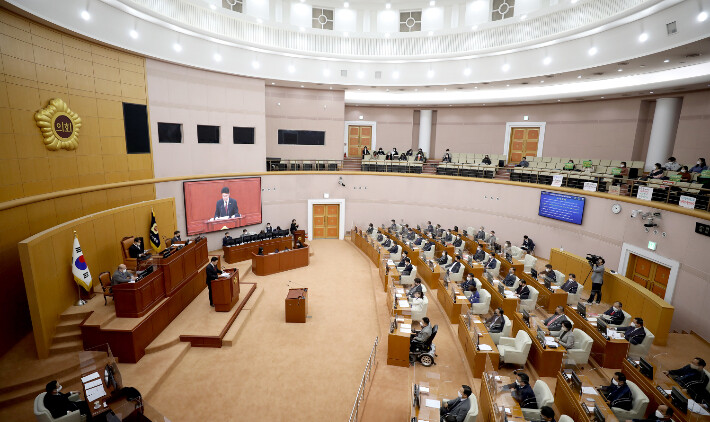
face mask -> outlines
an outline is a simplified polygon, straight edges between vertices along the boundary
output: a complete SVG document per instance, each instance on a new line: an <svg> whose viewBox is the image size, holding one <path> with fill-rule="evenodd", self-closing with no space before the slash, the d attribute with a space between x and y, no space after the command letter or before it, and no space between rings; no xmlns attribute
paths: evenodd
<svg viewBox="0 0 710 422"><path fill-rule="evenodd" d="M462 398L462 392L460 391L458 391L458 397L461 398Z"/></svg>
<svg viewBox="0 0 710 422"><path fill-rule="evenodd" d="M619 384L617 380L616 379L612 379L612 381L613 385L618 386Z"/></svg>
<svg viewBox="0 0 710 422"><path fill-rule="evenodd" d="M696 162L697 165L701 165L701 162L699 161Z"/></svg>
<svg viewBox="0 0 710 422"><path fill-rule="evenodd" d="M522 383L521 382L516 380L516 385L520 387L522 387Z"/></svg>
<svg viewBox="0 0 710 422"><path fill-rule="evenodd" d="M61 391L63 387L61 386L63 385L57 385L56 391L59 392Z"/></svg>
<svg viewBox="0 0 710 422"><path fill-rule="evenodd" d="M690 368L697 371L698 370L701 368L699 366L694 364L690 364Z"/></svg>
<svg viewBox="0 0 710 422"><path fill-rule="evenodd" d="M619 309L616 307L614 307L612 308L614 312L618 312Z"/></svg>
<svg viewBox="0 0 710 422"><path fill-rule="evenodd" d="M660 419L664 418L664 415L658 410L655 411L655 416Z"/></svg>
<svg viewBox="0 0 710 422"><path fill-rule="evenodd" d="M631 322L630 325L631 327L635 327L637 325L633 322Z"/></svg>
<svg viewBox="0 0 710 422"><path fill-rule="evenodd" d="M573 282L574 281L571 277L569 280L569 282Z"/></svg>

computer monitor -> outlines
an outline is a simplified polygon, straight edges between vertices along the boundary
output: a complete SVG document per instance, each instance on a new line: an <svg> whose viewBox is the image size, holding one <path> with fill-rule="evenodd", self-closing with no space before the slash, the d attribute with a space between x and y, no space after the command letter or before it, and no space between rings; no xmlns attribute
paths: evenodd
<svg viewBox="0 0 710 422"><path fill-rule="evenodd" d="M597 319L597 330L602 334L605 336L607 335L607 325L606 321L603 320L603 318L599 317Z"/></svg>
<svg viewBox="0 0 710 422"><path fill-rule="evenodd" d="M537 279L538 275L538 273L536 269L532 268L531 269L531 274L532 278Z"/></svg>
<svg viewBox="0 0 710 422"><path fill-rule="evenodd" d="M641 374L652 380L653 380L653 369L654 369L652 365L642 357L640 357L639 360L639 370Z"/></svg>
<svg viewBox="0 0 710 422"><path fill-rule="evenodd" d="M503 283L499 283L498 286L498 290L500 294L504 296L505 294L505 289Z"/></svg>
<svg viewBox="0 0 710 422"><path fill-rule="evenodd" d="M551 288L552 284L551 279L550 279L547 277L545 277L544 280L544 284L545 288L551 291L553 289Z"/></svg>
<svg viewBox="0 0 710 422"><path fill-rule="evenodd" d="M492 274L491 274L487 272L486 274L486 278L488 282L492 285L493 283L493 278Z"/></svg>
<svg viewBox="0 0 710 422"><path fill-rule="evenodd" d="M512 258L512 254L510 253L506 253L505 255L505 259L510 263L512 264L513 262Z"/></svg>
<svg viewBox="0 0 710 422"><path fill-rule="evenodd" d="M582 394L582 382L578 376L573 370L570 378L572 391L576 393L580 398Z"/></svg>
<svg viewBox="0 0 710 422"><path fill-rule="evenodd" d="M522 318L524 323L529 327L530 327L530 316L528 311L526 310L522 310Z"/></svg>
<svg viewBox="0 0 710 422"><path fill-rule="evenodd" d="M687 414L688 402L688 398L683 395L683 394L677 387L673 386L671 392L671 403L680 411Z"/></svg>
<svg viewBox="0 0 710 422"><path fill-rule="evenodd" d="M597 405L594 409L594 418L595 422L605 422L605 417L598 406Z"/></svg>
<svg viewBox="0 0 710 422"><path fill-rule="evenodd" d="M584 318L588 317L587 316L586 308L586 304L583 302L578 302L577 307L577 312Z"/></svg>
<svg viewBox="0 0 710 422"><path fill-rule="evenodd" d="M415 384L414 386L413 393L413 406L418 409L420 408L420 392L419 385Z"/></svg>
<svg viewBox="0 0 710 422"><path fill-rule="evenodd" d="M538 340L541 344L544 350L546 348L546 344L545 335L544 331L538 326L536 336Z"/></svg>

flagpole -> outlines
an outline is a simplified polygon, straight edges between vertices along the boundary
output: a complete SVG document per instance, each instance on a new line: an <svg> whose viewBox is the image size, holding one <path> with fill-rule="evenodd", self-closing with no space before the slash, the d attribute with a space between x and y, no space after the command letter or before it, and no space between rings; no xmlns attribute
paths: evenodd
<svg viewBox="0 0 710 422"><path fill-rule="evenodd" d="M81 288L77 283L78 298L79 296L77 303L76 301L75 306L83 306L87 303L81 297ZM77 237L77 233L74 229L73 233L75 238Z"/></svg>

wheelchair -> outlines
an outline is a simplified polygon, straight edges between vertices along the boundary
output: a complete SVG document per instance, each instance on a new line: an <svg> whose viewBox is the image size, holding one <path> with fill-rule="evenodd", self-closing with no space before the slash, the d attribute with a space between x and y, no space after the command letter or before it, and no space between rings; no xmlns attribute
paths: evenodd
<svg viewBox="0 0 710 422"><path fill-rule="evenodd" d="M412 363L419 361L423 366L428 367L432 366L435 362L436 352L435 354L436 349L433 341L438 331L438 325L434 325L432 329L432 334L427 341L422 343L418 342L412 342L412 349L409 354L409 358Z"/></svg>

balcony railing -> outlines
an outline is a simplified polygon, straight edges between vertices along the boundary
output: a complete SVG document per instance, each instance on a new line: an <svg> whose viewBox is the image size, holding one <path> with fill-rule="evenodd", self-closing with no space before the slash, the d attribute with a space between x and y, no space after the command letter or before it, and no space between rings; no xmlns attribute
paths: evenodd
<svg viewBox="0 0 710 422"><path fill-rule="evenodd" d="M356 422L359 420L360 408L363 402L369 387L368 381L372 379L372 374L377 364L376 359L377 349L379 338L376 337L364 371L361 380L353 407L350 415L349 422Z"/></svg>

